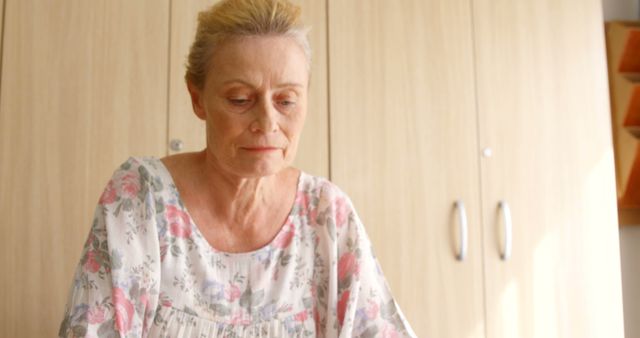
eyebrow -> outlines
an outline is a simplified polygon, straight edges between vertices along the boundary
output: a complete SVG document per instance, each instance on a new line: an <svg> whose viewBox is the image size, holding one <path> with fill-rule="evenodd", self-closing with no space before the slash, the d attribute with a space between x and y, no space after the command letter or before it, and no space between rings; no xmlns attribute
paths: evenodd
<svg viewBox="0 0 640 338"><path fill-rule="evenodd" d="M280 88L291 87L300 88L304 88L304 85L300 84L301 83L290 82L286 82L277 85L273 88L279 89ZM248 82L241 79L234 79L223 82L223 86L226 86L230 84L236 83L240 83L249 87L255 88L256 87L252 84Z"/></svg>
<svg viewBox="0 0 640 338"><path fill-rule="evenodd" d="M276 88L293 87L299 88L303 88L304 87L303 85L298 83L289 82L287 83L283 83L276 86L274 87Z"/></svg>

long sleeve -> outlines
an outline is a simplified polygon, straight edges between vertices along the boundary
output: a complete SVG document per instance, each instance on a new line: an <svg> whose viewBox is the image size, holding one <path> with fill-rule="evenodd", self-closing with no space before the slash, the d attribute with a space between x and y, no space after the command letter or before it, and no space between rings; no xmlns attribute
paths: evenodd
<svg viewBox="0 0 640 338"><path fill-rule="evenodd" d="M76 270L59 333L59 337L144 337L152 324L158 301L160 270L160 255L155 218L156 207L152 192L154 187L145 168L130 159L117 170L107 185L96 208L92 226L84 246L80 262Z"/></svg>
<svg viewBox="0 0 640 338"><path fill-rule="evenodd" d="M347 196L342 196L335 199L336 223L338 236L337 241L338 254L337 271L338 282L337 315L339 327L339 337L416 337L392 295L381 269L373 252L372 246L364 227Z"/></svg>

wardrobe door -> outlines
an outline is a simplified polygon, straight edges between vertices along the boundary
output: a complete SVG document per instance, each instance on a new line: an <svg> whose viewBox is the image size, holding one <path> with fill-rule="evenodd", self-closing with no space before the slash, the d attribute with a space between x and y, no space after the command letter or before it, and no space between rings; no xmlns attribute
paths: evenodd
<svg viewBox="0 0 640 338"><path fill-rule="evenodd" d="M180 0L171 2L170 39L169 64L168 133L167 148L169 154L203 150L206 144L206 134L205 123L194 114L184 77L189 49L194 40L197 24L197 16L199 12L218 2L210 0Z"/></svg>
<svg viewBox="0 0 640 338"><path fill-rule="evenodd" d="M477 60L480 145L493 150L492 155L481 160L485 248L487 337L583 337L623 337L621 286L614 169L601 6L600 0L474 0L474 28ZM504 200L510 211L512 230L512 251L510 257L500 258L506 242L507 209L498 205Z"/></svg>
<svg viewBox="0 0 640 338"><path fill-rule="evenodd" d="M96 203L113 170L130 155L162 155L166 150L166 84L169 1L147 0L5 0L4 44L2 58L0 117L0 226L0 337L51 337L57 334L74 270L79 261L82 246L87 237Z"/></svg>
<svg viewBox="0 0 640 338"><path fill-rule="evenodd" d="M350 195L373 243L374 249L394 296L419 337L484 337L483 310L482 252L479 207L479 176L470 6L467 0L409 0L399 3L380 0L329 0L329 23L331 174L333 181ZM455 260L460 244L461 210L453 205L459 198L464 204L468 225L468 252L462 261Z"/></svg>
<svg viewBox="0 0 640 338"><path fill-rule="evenodd" d="M0 0L0 40L1 42L2 40L4 24L4 0ZM0 42L0 57L2 54L2 43ZM0 66L0 73L1 71L1 64Z"/></svg>
<svg viewBox="0 0 640 338"><path fill-rule="evenodd" d="M197 13L208 8L217 2L209 0L185 0L183 1L172 1L171 22L171 41L169 77L169 148L171 154L188 151L201 151L206 147L205 135L206 137L205 123L194 115L184 78L186 61L190 47L194 40L197 23ZM328 176L328 112L327 79L326 28L326 5L325 1L309 0L297 0L291 1L301 6L304 23L311 28L309 35L312 49L313 49L310 92L308 113L305 127L300 142L294 166L314 175Z"/></svg>

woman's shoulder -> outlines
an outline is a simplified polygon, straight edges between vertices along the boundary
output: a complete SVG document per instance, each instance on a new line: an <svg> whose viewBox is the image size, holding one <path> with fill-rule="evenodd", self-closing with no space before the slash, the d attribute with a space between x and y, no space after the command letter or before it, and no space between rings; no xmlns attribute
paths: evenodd
<svg viewBox="0 0 640 338"><path fill-rule="evenodd" d="M114 170L100 198L99 204L106 205L124 199L144 199L147 194L151 191L158 191L162 190L166 183L163 177L163 170L160 160L152 156L130 156Z"/></svg>
<svg viewBox="0 0 640 338"><path fill-rule="evenodd" d="M347 197L347 194L336 184L324 176L314 175L301 170L300 173L300 192L320 198L320 197L328 199L343 198Z"/></svg>
<svg viewBox="0 0 640 338"><path fill-rule="evenodd" d="M339 203L345 200L350 201L349 197L346 192L335 183L323 176L310 174L301 170L300 173L300 186L298 192L299 195L306 197L306 199L317 200L318 204L327 206L332 204Z"/></svg>
<svg viewBox="0 0 640 338"><path fill-rule="evenodd" d="M150 179L150 175L159 175L161 162L160 159L153 156L129 156L126 160L117 166L113 173L113 177L116 178L121 176L134 175L132 176L138 175L140 179L146 180Z"/></svg>
<svg viewBox="0 0 640 338"><path fill-rule="evenodd" d="M301 209L306 211L316 222L322 224L328 222L330 218L336 226L340 227L348 221L349 215L355 211L352 203L347 193L334 183L325 177L312 175L301 171L301 186L297 200Z"/></svg>

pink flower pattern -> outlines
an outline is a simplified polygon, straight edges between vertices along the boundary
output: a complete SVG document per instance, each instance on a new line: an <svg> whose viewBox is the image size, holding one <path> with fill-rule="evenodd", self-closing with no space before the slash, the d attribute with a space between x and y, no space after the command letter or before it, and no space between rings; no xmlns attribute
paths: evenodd
<svg viewBox="0 0 640 338"><path fill-rule="evenodd" d="M292 227L292 223L289 223L284 226L285 230L284 232L280 232L276 237L273 242L273 245L278 248L282 249L286 249L291 243L295 234L295 231L293 225Z"/></svg>
<svg viewBox="0 0 640 338"><path fill-rule="evenodd" d="M306 321L308 317L307 314L307 310L302 310L294 316L295 321L302 322Z"/></svg>
<svg viewBox="0 0 640 338"><path fill-rule="evenodd" d="M343 325L347 307L350 295L350 291L346 289L342 294L337 304L337 315L338 321L340 325Z"/></svg>
<svg viewBox="0 0 640 338"><path fill-rule="evenodd" d="M345 197L340 196L335 199L335 221L337 226L340 227L346 224L346 221L349 213L349 209Z"/></svg>
<svg viewBox="0 0 640 338"><path fill-rule="evenodd" d="M391 326L387 324L385 325L384 325L381 333L381 337L384 338L397 338L401 337L399 333Z"/></svg>
<svg viewBox="0 0 640 338"><path fill-rule="evenodd" d="M299 209L299 215L304 218L308 220L310 226L317 225L318 209L317 207L313 207L311 203L312 198L307 192L303 191L298 191L296 199L296 203Z"/></svg>
<svg viewBox="0 0 640 338"><path fill-rule="evenodd" d="M104 322L106 317L105 316L105 309L101 306L90 307L87 313L87 319L89 324L96 324Z"/></svg>
<svg viewBox="0 0 640 338"><path fill-rule="evenodd" d="M370 242L349 198L333 184L325 179L301 173L295 203L287 220L271 242L262 248L248 253L232 254L217 251L210 246L188 214L169 172L159 159L150 157L132 158L123 163L108 182L97 205L93 223L78 267L60 331L62 337L96 337L105 336L138 337L187 337L213 325L231 336L263 336L264 331L271 337L350 337L362 332L361 322L366 321L367 329L382 337L416 337L395 302L373 255Z"/></svg>
<svg viewBox="0 0 640 338"><path fill-rule="evenodd" d="M88 272L93 273L97 273L99 270L101 266L97 261L96 258L96 251L92 250L87 253L86 257L87 257L84 267Z"/></svg>
<svg viewBox="0 0 640 338"><path fill-rule="evenodd" d="M103 192L99 200L99 204L105 205L108 204L115 202L117 196L117 192L114 187L113 184L113 180L110 180L107 186Z"/></svg>
<svg viewBox="0 0 640 338"><path fill-rule="evenodd" d="M182 238L189 238L191 235L191 227L189 221L189 217L186 212L180 209L174 205L168 205L167 207L166 216L169 223L171 235Z"/></svg>
<svg viewBox="0 0 640 338"><path fill-rule="evenodd" d="M368 302L365 312L368 319L374 319L378 316L379 312L379 305L371 300L366 301Z"/></svg>
<svg viewBox="0 0 640 338"><path fill-rule="evenodd" d="M128 172L121 177L121 181L120 187L122 196L125 198L131 199L135 197L140 189L140 180L139 175L135 172Z"/></svg>
<svg viewBox="0 0 640 338"><path fill-rule="evenodd" d="M338 280L343 281L348 278L352 277L352 275L357 274L359 268L357 259L354 253L348 252L342 255L339 260L338 267Z"/></svg>
<svg viewBox="0 0 640 338"><path fill-rule="evenodd" d="M235 284L231 284L225 289L225 293L226 299L229 303L233 303L236 300L241 297L241 292L240 288L236 285Z"/></svg>
<svg viewBox="0 0 640 338"><path fill-rule="evenodd" d="M134 308L132 302L127 299L122 289L118 288L113 288L112 298L113 304L115 311L115 317L116 325L118 332L126 334L131 328L132 324L132 320L134 312Z"/></svg>

